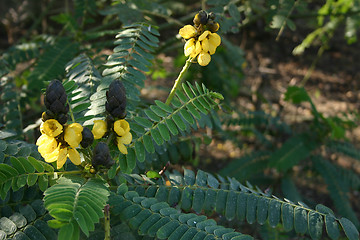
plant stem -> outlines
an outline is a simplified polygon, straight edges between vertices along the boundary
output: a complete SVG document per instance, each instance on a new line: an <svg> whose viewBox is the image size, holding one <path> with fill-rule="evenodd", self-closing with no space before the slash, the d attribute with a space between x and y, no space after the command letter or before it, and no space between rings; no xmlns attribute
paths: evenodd
<svg viewBox="0 0 360 240"><path fill-rule="evenodd" d="M189 57L186 62L184 66L178 76L168 97L165 103L165 104L170 105L170 103L174 96L176 91L180 86L182 82L183 78L183 77L187 71L191 64L192 58Z"/></svg>
<svg viewBox="0 0 360 240"><path fill-rule="evenodd" d="M67 102L69 106L69 112L73 123L75 123L75 119L73 113L69 100L67 100Z"/></svg>
<svg viewBox="0 0 360 240"><path fill-rule="evenodd" d="M108 203L106 206L105 204L104 211L104 229L105 233L104 240L109 240L111 239L110 230L110 214L109 210L111 209L109 209L110 207Z"/></svg>

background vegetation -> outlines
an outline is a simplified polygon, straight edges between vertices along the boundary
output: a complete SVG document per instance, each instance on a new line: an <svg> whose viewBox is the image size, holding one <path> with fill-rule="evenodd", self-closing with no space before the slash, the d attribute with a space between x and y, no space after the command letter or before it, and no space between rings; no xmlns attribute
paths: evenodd
<svg viewBox="0 0 360 240"><path fill-rule="evenodd" d="M66 238L65 231L71 232L72 237L103 239L106 231L103 210L106 202L110 205L111 238L125 239L146 237L171 238L198 238L254 239L358 239L360 213L359 196L360 185L359 121L358 29L360 24L360 3L356 0L299 1L287 0L247 0L161 1L134 0L130 1L84 0L64 1L45 0L0 1L0 48L1 52L0 65L0 197L0 238ZM98 175L89 177L60 177L75 169L72 165L55 175L53 167L43 161L34 144L39 136L40 117L45 108L42 95L47 84L54 79L62 80L76 121L91 128L93 119L104 113L102 97L111 81L121 79L126 89L128 117L134 138L127 156L111 151L116 164L102 176L111 187L100 181ZM170 107L162 105L187 58L183 54L183 43L178 33L179 28L191 22L200 9L216 13L222 43L207 67L192 64L185 78L186 82ZM83 223L74 220L74 215L62 220L72 227L47 225L46 221L55 217L43 201L43 193L49 188L56 193L62 185L75 189L95 189L99 194L99 204L93 207L95 214Z"/></svg>

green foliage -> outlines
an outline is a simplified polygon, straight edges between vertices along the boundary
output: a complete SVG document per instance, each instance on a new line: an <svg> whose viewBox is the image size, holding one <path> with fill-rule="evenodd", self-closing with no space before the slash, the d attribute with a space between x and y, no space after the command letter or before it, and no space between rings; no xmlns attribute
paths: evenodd
<svg viewBox="0 0 360 240"><path fill-rule="evenodd" d="M94 231L95 227L94 224L99 222L99 219L104 216L103 209L107 201L109 193L108 189L101 180L93 179L85 180L81 178L69 178L63 177L58 180L56 184L49 188L44 193L44 204L49 213L54 219L47 222L52 228L60 228L59 233L59 239L79 239L79 227L86 236L89 236L89 231Z"/></svg>

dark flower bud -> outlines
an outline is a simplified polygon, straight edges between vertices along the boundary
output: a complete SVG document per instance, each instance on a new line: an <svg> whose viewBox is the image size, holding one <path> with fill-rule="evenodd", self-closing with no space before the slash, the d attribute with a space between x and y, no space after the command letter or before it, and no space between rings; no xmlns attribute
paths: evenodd
<svg viewBox="0 0 360 240"><path fill-rule="evenodd" d="M66 104L67 99L67 96L64 88L62 84L59 80L55 80L51 81L46 90L45 101L45 107L56 115L61 113L65 114L69 111L69 107L67 103Z"/></svg>
<svg viewBox="0 0 360 240"><path fill-rule="evenodd" d="M94 138L93 134L88 128L84 127L82 133L82 141L80 143L83 148L85 148L92 144L94 140Z"/></svg>
<svg viewBox="0 0 360 240"><path fill-rule="evenodd" d="M57 119L59 120L57 121L61 124L65 124L67 122L68 118L67 114L60 114Z"/></svg>
<svg viewBox="0 0 360 240"><path fill-rule="evenodd" d="M211 11L208 15L208 18L212 20L215 20L216 14L212 12Z"/></svg>
<svg viewBox="0 0 360 240"><path fill-rule="evenodd" d="M93 152L92 162L92 166L97 167L101 165L106 167L109 168L114 164L114 160L111 158L108 145L107 144L103 142L99 142L96 146Z"/></svg>
<svg viewBox="0 0 360 240"><path fill-rule="evenodd" d="M126 100L125 89L121 81L119 80L115 80L110 84L109 89L106 93L106 96L107 100L105 104L106 111L115 118L124 119L126 116Z"/></svg>
<svg viewBox="0 0 360 240"><path fill-rule="evenodd" d="M217 32L219 29L219 24L216 22L212 20L209 20L206 26L207 26L207 29L213 33Z"/></svg>
<svg viewBox="0 0 360 240"><path fill-rule="evenodd" d="M208 13L207 15L206 11L202 10L197 14L196 14L193 20L193 24L194 22L195 26L197 26L201 24L205 25L207 23L208 19Z"/></svg>

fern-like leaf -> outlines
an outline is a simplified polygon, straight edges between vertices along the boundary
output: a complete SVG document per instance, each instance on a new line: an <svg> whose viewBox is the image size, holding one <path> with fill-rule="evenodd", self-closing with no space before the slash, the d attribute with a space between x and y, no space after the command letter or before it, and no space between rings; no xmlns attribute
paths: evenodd
<svg viewBox="0 0 360 240"><path fill-rule="evenodd" d="M182 213L178 210L169 206L170 205L155 198L140 197L137 192L129 191L121 195L111 195L109 202L112 207L113 205L113 213L120 216L121 219L128 222L129 226L135 230L137 230L140 235L155 237L159 239L178 239L182 238L187 239L195 239L199 238L204 239L239 239L248 240L253 239L252 237L236 232L232 229L218 226L214 220L208 219L204 216L199 216L193 213L189 214ZM122 187L120 191L124 191Z"/></svg>
<svg viewBox="0 0 360 240"><path fill-rule="evenodd" d="M78 50L78 44L71 42L65 38L61 38L53 44L55 45L50 45L45 48L43 53L36 64L34 69L31 73L28 78L29 83L29 90L34 93L38 94L40 89L44 86L44 81L49 81L55 78L61 77L65 74L64 67L76 54Z"/></svg>
<svg viewBox="0 0 360 240"><path fill-rule="evenodd" d="M341 214L342 214L351 220L356 226L360 226L359 220L357 218L352 208L347 194L349 190L349 186L343 181L342 181L341 177L338 173L338 168L329 162L323 159L319 156L313 156L312 160L314 164L316 171L318 171L324 179L328 186L329 193L331 197L334 202L334 204Z"/></svg>
<svg viewBox="0 0 360 240"><path fill-rule="evenodd" d="M155 152L156 146L162 146L165 142L169 142L172 137L189 132L191 128L196 128L196 120L200 120L202 116L207 114L219 104L215 100L219 98L222 99L222 96L216 93L210 91L203 85L201 88L197 83L195 87L188 83L189 84L183 84L183 89L186 95L180 91L176 92L177 96L172 100L172 106L169 106L162 102L157 100L155 104L144 110L145 117L135 116L130 123L131 128L136 133L137 137L133 144L131 144L126 157L128 164L130 163L133 168L131 170L136 167L136 159L140 162L145 162L145 151L151 154Z"/></svg>
<svg viewBox="0 0 360 240"><path fill-rule="evenodd" d="M90 106L90 104L88 100L91 94L93 94L96 88L99 84L101 82L102 78L99 72L94 65L91 59L83 54L70 61L67 65L66 69L68 80L64 82L64 87L67 94L72 111L77 122L83 122L93 118L93 115L84 116Z"/></svg>
<svg viewBox="0 0 360 240"><path fill-rule="evenodd" d="M102 74L104 78L102 82L98 87L95 93L91 97L91 106L86 115L97 115L105 112L105 94L111 82L116 79L121 79L126 90L126 95L128 102L127 108L130 110L134 109L134 101L136 102L140 100L139 96L140 94L138 87L143 87L145 78L144 72L148 71L148 67L153 56L154 47L157 47L158 37L159 33L153 26L143 23L141 24L134 24L126 27L115 37L119 40L114 41L117 46L114 49L114 53L108 57L107 63L104 65L107 67Z"/></svg>
<svg viewBox="0 0 360 240"><path fill-rule="evenodd" d="M82 178L75 178L77 177L68 178L62 177L57 182L57 183L45 191L44 196L45 207L55 219L48 222L50 226L56 227L60 227L59 235L59 239L71 239L75 236L79 236L79 228L89 237L89 232L94 230L94 224L99 222L99 219L104 216L103 209L107 201L109 194L109 190L101 180L93 179L86 180Z"/></svg>
<svg viewBox="0 0 360 240"><path fill-rule="evenodd" d="M207 214L211 215L214 211L222 215L229 221L236 219L240 221L246 220L250 224L257 222L263 225L267 220L271 226L275 227L281 222L285 230L289 231L293 229L300 234L308 233L312 239L321 239L322 230L325 224L327 234L333 239L339 238L339 226L342 226L345 233L349 239L356 240L359 234L355 226L348 220L343 220L346 218L336 218L331 210L321 205L317 206L316 211L303 204L296 204L290 201L285 201L271 195L271 193L265 193L252 187L247 187L241 184L236 180L232 178L225 179L220 176L215 177L211 174L199 170L196 174L190 170L184 168L184 175L177 172L167 175L173 186L166 186L161 179L155 182L148 180L145 176L131 175L125 175L125 177L133 190L132 186L137 186L134 190L142 196L150 197L154 197L159 201L163 201L167 202L172 206L180 205L178 206L185 211L193 210L197 212L203 211ZM140 183L149 185L148 187L138 186Z"/></svg>

